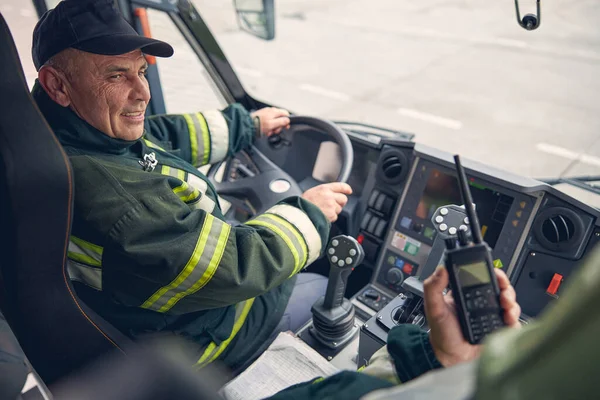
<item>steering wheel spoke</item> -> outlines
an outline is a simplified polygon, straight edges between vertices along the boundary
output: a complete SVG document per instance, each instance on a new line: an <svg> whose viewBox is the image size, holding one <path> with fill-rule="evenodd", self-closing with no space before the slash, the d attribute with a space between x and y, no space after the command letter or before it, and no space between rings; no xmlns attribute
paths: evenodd
<svg viewBox="0 0 600 400"><path fill-rule="evenodd" d="M246 177L232 181L227 181L227 173L223 178L223 182L216 182L216 173L220 166L216 165L209 170L208 177L215 187L219 195L241 199L247 199L259 215L280 201L288 197L302 195L303 189L307 189L305 179L302 188L290 175L269 159L255 146L252 146L245 152L260 172L254 176L250 175ZM337 181L345 182L349 177L353 162L353 150L351 142L345 132L331 122L311 117L290 116L291 125L306 125L326 133L339 144L342 150L343 164ZM311 187L320 182L313 179L314 183Z"/></svg>

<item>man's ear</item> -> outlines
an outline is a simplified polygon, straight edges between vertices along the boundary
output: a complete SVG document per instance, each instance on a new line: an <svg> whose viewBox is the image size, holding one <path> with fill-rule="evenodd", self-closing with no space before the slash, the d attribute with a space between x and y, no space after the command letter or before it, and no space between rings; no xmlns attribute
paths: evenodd
<svg viewBox="0 0 600 400"><path fill-rule="evenodd" d="M65 75L56 69L50 66L43 66L38 73L38 79L42 87L53 101L64 107L68 107L71 103L69 92L67 88L67 81Z"/></svg>

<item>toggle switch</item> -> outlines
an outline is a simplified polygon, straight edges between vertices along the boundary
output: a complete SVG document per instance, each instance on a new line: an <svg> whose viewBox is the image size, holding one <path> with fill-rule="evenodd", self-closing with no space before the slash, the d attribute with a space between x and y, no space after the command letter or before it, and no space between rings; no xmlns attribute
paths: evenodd
<svg viewBox="0 0 600 400"><path fill-rule="evenodd" d="M546 291L549 295L555 296L563 280L563 276L561 274L555 273Z"/></svg>

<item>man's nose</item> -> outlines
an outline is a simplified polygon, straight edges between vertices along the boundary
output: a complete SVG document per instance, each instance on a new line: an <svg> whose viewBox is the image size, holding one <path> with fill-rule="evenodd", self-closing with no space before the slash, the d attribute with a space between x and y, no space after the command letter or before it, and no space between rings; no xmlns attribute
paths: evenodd
<svg viewBox="0 0 600 400"><path fill-rule="evenodd" d="M137 77L135 81L131 95L134 99L138 101L142 101L148 103L151 97L148 83L144 77Z"/></svg>

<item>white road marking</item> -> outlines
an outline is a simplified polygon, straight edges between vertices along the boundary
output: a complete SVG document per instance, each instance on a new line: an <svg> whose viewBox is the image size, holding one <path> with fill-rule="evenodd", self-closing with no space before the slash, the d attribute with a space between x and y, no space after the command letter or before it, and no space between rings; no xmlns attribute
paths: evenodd
<svg viewBox="0 0 600 400"><path fill-rule="evenodd" d="M412 28L403 28L399 31L421 37L427 37L437 39L442 39L453 40L461 42L466 42L478 44L489 44L515 48L527 48L527 43L523 41L498 37L467 37L430 29Z"/></svg>
<svg viewBox="0 0 600 400"><path fill-rule="evenodd" d="M241 67L235 67L235 70L243 75L245 75L251 77L262 77L263 75L263 73L257 70Z"/></svg>
<svg viewBox="0 0 600 400"><path fill-rule="evenodd" d="M3 13L7 13L12 11L14 6L6 4L8 5L0 5L0 11Z"/></svg>
<svg viewBox="0 0 600 400"><path fill-rule="evenodd" d="M339 92L327 89L321 87L308 84L302 84L298 87L302 90L320 95L334 99L342 101L348 101L352 99L346 94Z"/></svg>
<svg viewBox="0 0 600 400"><path fill-rule="evenodd" d="M457 120L450 119L435 115L411 109L404 108L400 108L396 111L402 115L408 117L420 120L441 126L449 129L458 130L462 129L462 122Z"/></svg>
<svg viewBox="0 0 600 400"><path fill-rule="evenodd" d="M582 153L577 152L557 146L545 143L538 143L536 146L537 150L545 153L554 155L565 158L571 160L576 160L589 165L600 167L600 158Z"/></svg>

